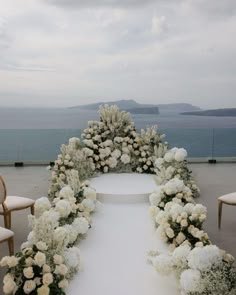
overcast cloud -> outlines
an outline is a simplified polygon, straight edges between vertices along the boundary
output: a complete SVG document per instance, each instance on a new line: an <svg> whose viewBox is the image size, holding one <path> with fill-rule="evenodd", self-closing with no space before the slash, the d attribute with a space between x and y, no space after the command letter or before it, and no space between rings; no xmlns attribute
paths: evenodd
<svg viewBox="0 0 236 295"><path fill-rule="evenodd" d="M236 0L230 0L116 0L14 0L8 1L0 0L0 105L9 106L55 106L64 107L99 101L122 99L134 99L140 102L155 103L167 103L186 102L205 108L236 107Z"/></svg>

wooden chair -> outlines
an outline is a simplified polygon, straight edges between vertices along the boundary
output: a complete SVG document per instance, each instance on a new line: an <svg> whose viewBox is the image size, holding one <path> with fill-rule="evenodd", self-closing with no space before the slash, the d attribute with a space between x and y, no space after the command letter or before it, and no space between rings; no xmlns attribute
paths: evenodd
<svg viewBox="0 0 236 295"><path fill-rule="evenodd" d="M0 227L0 243L7 241L8 241L9 252L10 256L14 255L14 233L10 230L6 229L2 227Z"/></svg>
<svg viewBox="0 0 236 295"><path fill-rule="evenodd" d="M35 201L29 198L22 197L18 196L7 196L7 192L5 183L1 175L0 177L0 215L4 215L4 222L5 226L7 229L11 229L11 212L14 211L22 210L28 208L32 209L31 210L31 214L34 215L34 205Z"/></svg>
<svg viewBox="0 0 236 295"><path fill-rule="evenodd" d="M220 230L221 226L222 212L222 210L223 204L232 205L232 206L236 206L236 192L228 194L222 196L218 198L218 227Z"/></svg>

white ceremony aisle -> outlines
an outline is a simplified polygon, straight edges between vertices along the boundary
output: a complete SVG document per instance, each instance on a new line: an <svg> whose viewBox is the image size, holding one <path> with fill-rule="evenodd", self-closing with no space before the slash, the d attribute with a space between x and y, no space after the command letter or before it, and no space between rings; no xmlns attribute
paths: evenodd
<svg viewBox="0 0 236 295"><path fill-rule="evenodd" d="M175 295L179 295L175 278L163 277L156 273L152 266L148 265L146 261L146 254L148 250L153 249L165 250L166 246L154 233L150 218L148 215L148 203L125 204L117 203L105 203L100 205L97 211L93 216L93 224L91 229L89 230L87 238L80 243L81 257L81 269L71 282L67 291L67 295L74 295L78 294L89 295L146 295Z"/></svg>

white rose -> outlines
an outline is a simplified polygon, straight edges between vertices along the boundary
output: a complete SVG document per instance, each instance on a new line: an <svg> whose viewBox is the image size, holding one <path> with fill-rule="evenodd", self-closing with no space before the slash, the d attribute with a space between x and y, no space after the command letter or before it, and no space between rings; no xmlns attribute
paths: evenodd
<svg viewBox="0 0 236 295"><path fill-rule="evenodd" d="M23 271L24 276L28 279L30 279L34 277L34 275L33 268L31 267L26 267L28 268L24 268Z"/></svg>
<svg viewBox="0 0 236 295"><path fill-rule="evenodd" d="M4 294L14 294L16 292L17 288L17 287L16 283L15 283L12 275L8 274L4 277L3 284L4 282L3 289Z"/></svg>
<svg viewBox="0 0 236 295"><path fill-rule="evenodd" d="M35 284L34 280L28 280L26 281L25 281L23 289L25 294L30 294L34 289L35 291L36 286L36 282Z"/></svg>
<svg viewBox="0 0 236 295"><path fill-rule="evenodd" d="M46 262L46 258L45 254L41 252L37 252L37 253L34 257L35 262L38 266L42 267L44 263L45 264Z"/></svg>
<svg viewBox="0 0 236 295"><path fill-rule="evenodd" d="M53 256L53 260L55 264L59 264L58 265L63 263L64 261L62 256L57 254L56 254Z"/></svg>
<svg viewBox="0 0 236 295"><path fill-rule="evenodd" d="M51 268L48 264L44 264L43 267L43 273L50 273L51 272Z"/></svg>
<svg viewBox="0 0 236 295"><path fill-rule="evenodd" d="M183 219L181 222L181 226L183 227L187 227L188 225L188 223L186 219Z"/></svg>
<svg viewBox="0 0 236 295"><path fill-rule="evenodd" d="M37 294L40 295L49 295L50 294L50 290L48 286L44 285L42 286L41 287L37 289Z"/></svg>
<svg viewBox="0 0 236 295"><path fill-rule="evenodd" d="M61 281L60 281L58 285L60 287L58 288L65 289L69 286L67 285L69 285L67 280L65 279Z"/></svg>
<svg viewBox="0 0 236 295"><path fill-rule="evenodd" d="M43 275L43 279L42 280L44 285L50 285L53 281L53 275L51 273L47 273Z"/></svg>
<svg viewBox="0 0 236 295"><path fill-rule="evenodd" d="M57 274L65 276L67 274L68 270L67 266L63 264L59 264L61 265L56 265L56 267L54 273Z"/></svg>
<svg viewBox="0 0 236 295"><path fill-rule="evenodd" d="M19 259L17 257L13 256L12 256L8 258L7 264L9 268L12 268L16 266L17 264L18 266L18 263Z"/></svg>
<svg viewBox="0 0 236 295"><path fill-rule="evenodd" d="M170 238L174 238L175 235L173 230L171 228L167 228L166 233L166 235Z"/></svg>
<svg viewBox="0 0 236 295"><path fill-rule="evenodd" d="M37 242L36 246L38 250L43 251L47 250L48 248L48 247L45 242L40 241L38 242Z"/></svg>
<svg viewBox="0 0 236 295"><path fill-rule="evenodd" d="M25 259L25 262L26 266L32 266L34 264L34 260L30 257L29 257Z"/></svg>

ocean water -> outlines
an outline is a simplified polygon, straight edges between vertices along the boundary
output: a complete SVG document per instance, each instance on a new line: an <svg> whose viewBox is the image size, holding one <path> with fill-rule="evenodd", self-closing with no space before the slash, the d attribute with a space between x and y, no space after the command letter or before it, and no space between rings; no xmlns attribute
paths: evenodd
<svg viewBox="0 0 236 295"><path fill-rule="evenodd" d="M80 136L81 132L86 126L88 120L98 119L98 112L73 109L12 109L2 108L0 111L0 163L21 161L26 162L45 162L53 161L59 152L61 144L66 143L70 137L76 136ZM209 117L183 116L174 114L156 115L132 115L133 119L136 125L137 129L143 128L149 125L158 125L160 132L166 134L166 139L172 147L175 146L186 148L190 157L236 157L236 118L232 117L223 118L217 117Z"/></svg>

